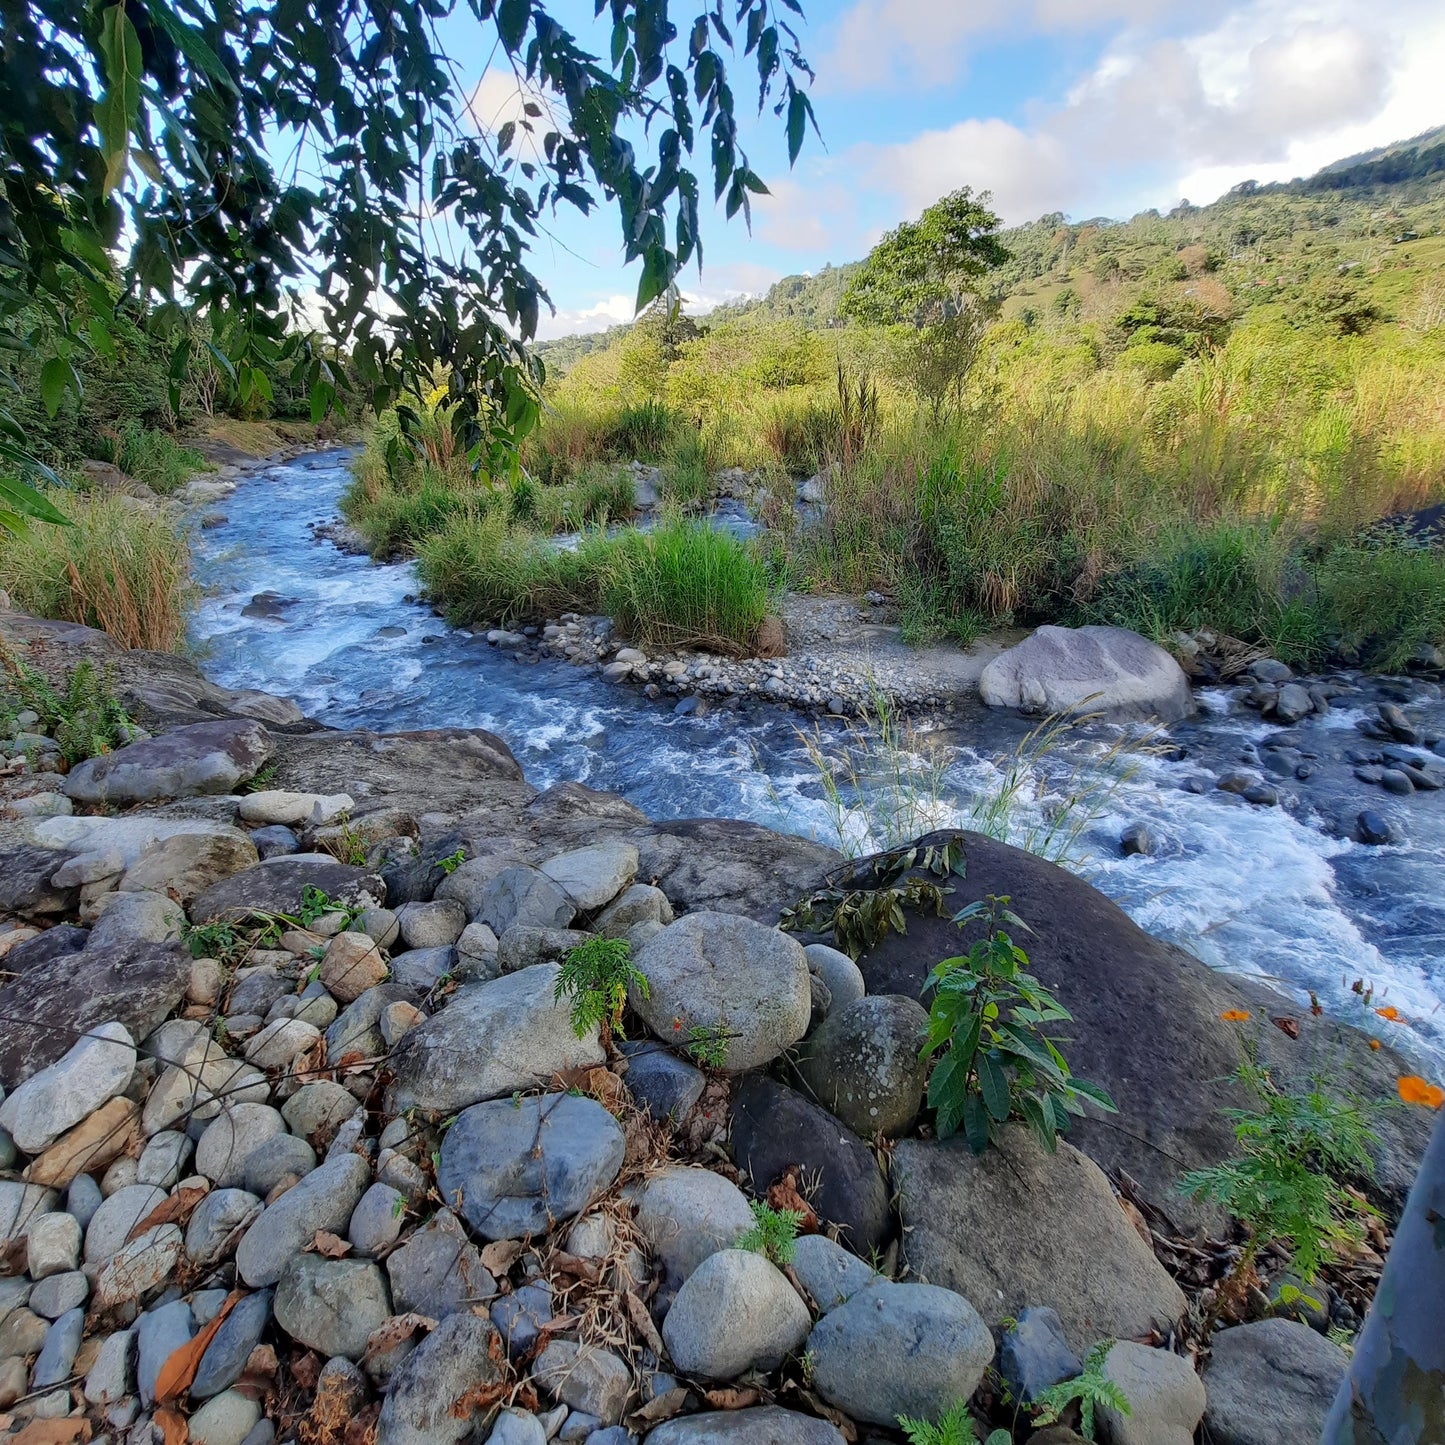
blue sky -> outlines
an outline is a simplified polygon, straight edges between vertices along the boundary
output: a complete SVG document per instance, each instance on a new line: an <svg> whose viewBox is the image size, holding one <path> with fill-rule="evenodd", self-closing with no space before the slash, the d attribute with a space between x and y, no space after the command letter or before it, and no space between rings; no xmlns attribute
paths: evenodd
<svg viewBox="0 0 1445 1445"><path fill-rule="evenodd" d="M769 112L744 124L743 143L774 194L756 203L752 232L718 212L704 219L705 268L684 277L684 292L698 310L743 294L757 294L781 276L860 257L883 231L962 183L991 191L1006 222L1061 210L1074 219L1211 200L1240 179L1289 179L1339 157L1445 123L1445 6L1431 0L973 0L805 0L804 50L819 74L812 94L824 143L811 136L797 167L789 172L779 124ZM541 326L544 337L599 328L631 317L637 275L622 268L615 214L601 209L588 219L563 212L534 255L559 312ZM516 113L521 100L516 79L487 55L464 53L477 31L468 26L451 57L467 77L479 77L473 109L492 128ZM556 13L587 31L590 0L557 0Z"/></svg>

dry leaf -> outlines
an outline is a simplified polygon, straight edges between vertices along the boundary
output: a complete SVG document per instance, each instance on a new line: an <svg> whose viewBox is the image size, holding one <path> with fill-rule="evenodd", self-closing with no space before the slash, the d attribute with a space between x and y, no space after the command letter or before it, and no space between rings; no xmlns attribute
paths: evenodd
<svg viewBox="0 0 1445 1445"><path fill-rule="evenodd" d="M704 1397L710 1405L719 1410L738 1410L748 1408L758 1403L761 1398L759 1390L748 1388L729 1387L707 1391Z"/></svg>
<svg viewBox="0 0 1445 1445"><path fill-rule="evenodd" d="M351 1252L352 1245L335 1234L324 1230L317 1230L308 1250L328 1259L341 1259Z"/></svg>
<svg viewBox="0 0 1445 1445"><path fill-rule="evenodd" d="M499 1240L487 1244L481 1251L481 1262L488 1272L499 1277L507 1274L523 1252L523 1244L517 1240Z"/></svg>
<svg viewBox="0 0 1445 1445"><path fill-rule="evenodd" d="M584 1259L559 1249L551 1258L550 1262L559 1270L590 1282L595 1282L600 1278L601 1268L596 1261Z"/></svg>
<svg viewBox="0 0 1445 1445"><path fill-rule="evenodd" d="M70 1416L61 1418L33 1420L17 1433L7 1437L7 1445L83 1445L91 1439L92 1432L90 1422L82 1417Z"/></svg>
<svg viewBox="0 0 1445 1445"><path fill-rule="evenodd" d="M347 1423L343 1436L343 1445L374 1445L379 1417L382 1406L380 1401L374 1401L361 1410L358 1415Z"/></svg>
<svg viewBox="0 0 1445 1445"><path fill-rule="evenodd" d="M299 1353L292 1358L290 1366L291 1377L302 1390L308 1393L314 1393L321 1369L324 1363L316 1353L309 1351Z"/></svg>
<svg viewBox="0 0 1445 1445"><path fill-rule="evenodd" d="M639 1423L650 1424L659 1422L673 1417L683 1409L686 1403L688 1392L685 1387L676 1386L653 1399L634 1413L628 1424Z"/></svg>
<svg viewBox="0 0 1445 1445"><path fill-rule="evenodd" d="M233 1291L212 1320L189 1341L176 1349L166 1358L157 1376L154 1391L156 1401L163 1406L171 1404L189 1389L205 1351L231 1311L244 1295L238 1291ZM166 1445L175 1445L168 1440Z"/></svg>
<svg viewBox="0 0 1445 1445"><path fill-rule="evenodd" d="M490 1385L476 1385L469 1388L453 1402L450 1408L450 1414L459 1419L466 1419L473 1415L487 1410L499 1403L509 1395L511 1387L506 1381L500 1381Z"/></svg>
<svg viewBox="0 0 1445 1445"><path fill-rule="evenodd" d="M1300 1037L1300 1028L1296 1018L1285 1016L1271 1018L1272 1023L1289 1037L1296 1040Z"/></svg>
<svg viewBox="0 0 1445 1445"><path fill-rule="evenodd" d="M368 1337L363 1364L391 1351L408 1340L419 1329L430 1331L436 1328L437 1320L415 1312L409 1312L389 1318Z"/></svg>
<svg viewBox="0 0 1445 1445"><path fill-rule="evenodd" d="M209 1189L199 1186L187 1186L178 1189L134 1225L127 1236L127 1243L138 1238L150 1229L165 1223L184 1225L201 1200L209 1193Z"/></svg>
<svg viewBox="0 0 1445 1445"><path fill-rule="evenodd" d="M818 1215L798 1188L798 1170L796 1166L790 1166L775 1184L769 1187L766 1198L769 1206L778 1211L786 1210L802 1215L798 1227L800 1234L816 1233L818 1229Z"/></svg>
<svg viewBox="0 0 1445 1445"><path fill-rule="evenodd" d="M634 1326L639 1332L655 1355L660 1359L665 1357L666 1353L663 1342L645 1305L639 1297L630 1291L624 1291L623 1298L628 1314Z"/></svg>
<svg viewBox="0 0 1445 1445"><path fill-rule="evenodd" d="M186 1445L189 1435L187 1420L176 1409L166 1407L156 1409L152 1422L161 1432L164 1445Z"/></svg>

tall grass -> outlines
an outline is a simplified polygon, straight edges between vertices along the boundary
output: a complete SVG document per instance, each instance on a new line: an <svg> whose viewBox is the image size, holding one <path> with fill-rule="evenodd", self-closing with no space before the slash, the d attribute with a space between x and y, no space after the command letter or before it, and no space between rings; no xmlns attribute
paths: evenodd
<svg viewBox="0 0 1445 1445"><path fill-rule="evenodd" d="M168 496L180 488L197 472L210 469L210 465L202 454L181 444L167 432L144 426L139 420L130 420L123 423L109 447L109 459L136 480L143 483L159 495Z"/></svg>
<svg viewBox="0 0 1445 1445"><path fill-rule="evenodd" d="M76 622L105 631L126 647L165 651L178 650L183 640L187 615L195 599L187 540L171 519L153 505L125 497L71 495L58 502L75 525L68 527L34 525L18 536L0 532L0 582L17 606L43 617Z"/></svg>

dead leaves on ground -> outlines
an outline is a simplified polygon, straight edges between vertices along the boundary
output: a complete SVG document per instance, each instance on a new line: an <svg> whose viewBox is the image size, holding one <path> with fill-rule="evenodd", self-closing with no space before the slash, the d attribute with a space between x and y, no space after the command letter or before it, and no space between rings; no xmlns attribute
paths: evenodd
<svg viewBox="0 0 1445 1445"><path fill-rule="evenodd" d="M235 1306L244 1296L240 1291L233 1291L212 1320L190 1340L173 1351L162 1365L156 1379L154 1392L157 1403L163 1407L171 1405L190 1388L202 1358L213 1339Z"/></svg>
<svg viewBox="0 0 1445 1445"><path fill-rule="evenodd" d="M151 1229L163 1224L173 1223L183 1227L195 1209L210 1191L202 1186L186 1186L178 1189L155 1207L132 1227L126 1238L126 1242L131 1242Z"/></svg>

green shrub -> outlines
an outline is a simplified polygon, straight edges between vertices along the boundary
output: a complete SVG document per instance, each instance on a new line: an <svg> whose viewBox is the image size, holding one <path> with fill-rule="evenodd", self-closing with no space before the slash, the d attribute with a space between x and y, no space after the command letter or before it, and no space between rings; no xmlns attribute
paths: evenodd
<svg viewBox="0 0 1445 1445"><path fill-rule="evenodd" d="M794 1257L798 1231L804 1217L800 1211L774 1209L765 1201L750 1201L755 1223L737 1239L735 1248L761 1253L779 1268L791 1264Z"/></svg>
<svg viewBox="0 0 1445 1445"><path fill-rule="evenodd" d="M762 440L778 463L792 476L805 476L815 473L843 451L843 418L836 404L808 397L800 401L777 401L764 413L761 423Z"/></svg>
<svg viewBox="0 0 1445 1445"><path fill-rule="evenodd" d="M1178 346L1158 340L1133 341L1119 357L1118 365L1124 368L1139 371L1150 381L1163 381L1172 376L1186 360L1186 353Z"/></svg>
<svg viewBox="0 0 1445 1445"><path fill-rule="evenodd" d="M604 1047L613 1036L624 1038L622 1023L630 988L635 988L644 999L650 995L649 981L632 962L628 940L594 936L585 943L569 951L563 961L554 990L555 1001L570 999L570 1023L575 1035L582 1039L592 1028L599 1028Z"/></svg>
<svg viewBox="0 0 1445 1445"><path fill-rule="evenodd" d="M898 1417L898 1425L910 1445L976 1445L977 1439L976 1427L965 1402L957 1402L936 1423L905 1416ZM1007 1430L997 1428L988 1435L985 1445L1011 1445L1011 1438Z"/></svg>
<svg viewBox="0 0 1445 1445"><path fill-rule="evenodd" d="M684 417L656 399L649 399L623 408L616 416L606 433L606 450L621 460L657 461L662 458L674 438L687 424Z"/></svg>
<svg viewBox="0 0 1445 1445"><path fill-rule="evenodd" d="M1038 1394L1033 1403L1035 1427L1043 1427L1056 1423L1070 1406L1077 1403L1080 1410L1080 1428L1085 1440L1096 1440L1097 1410L1106 1406L1126 1417L1132 1414L1131 1404L1120 1387L1105 1377L1103 1373L1107 1357L1115 1342L1111 1339L1097 1343L1085 1357L1080 1375L1049 1387Z"/></svg>
<svg viewBox="0 0 1445 1445"><path fill-rule="evenodd" d="M122 424L115 440L101 449L110 452L110 459L125 472L160 495L169 496L187 482L196 472L211 469L202 453L183 446L166 431L147 427L137 420L128 420Z"/></svg>
<svg viewBox="0 0 1445 1445"><path fill-rule="evenodd" d="M1026 1120L1046 1149L1054 1151L1058 1134L1068 1131L1070 1115L1082 1115L1086 1098L1112 1114L1117 1109L1104 1089L1073 1076L1061 1052L1042 1027L1072 1017L1026 970L1029 958L1002 926L1027 927L1009 908L1007 897L988 896L954 915L959 927L981 921L987 935L973 943L967 955L943 960L931 971L925 989L933 993L923 1059L937 1058L929 1080L928 1103L935 1112L939 1138L951 1137L962 1125L970 1149L981 1154L1011 1117Z"/></svg>

